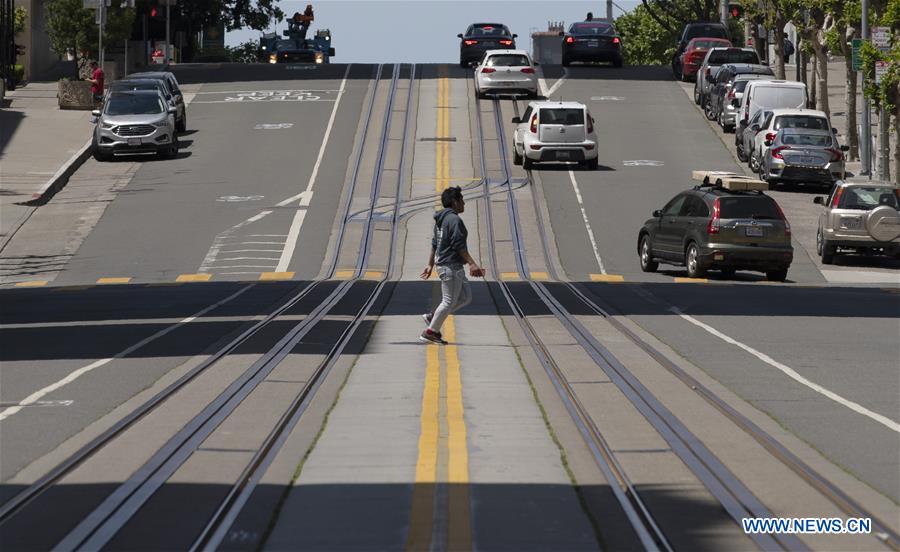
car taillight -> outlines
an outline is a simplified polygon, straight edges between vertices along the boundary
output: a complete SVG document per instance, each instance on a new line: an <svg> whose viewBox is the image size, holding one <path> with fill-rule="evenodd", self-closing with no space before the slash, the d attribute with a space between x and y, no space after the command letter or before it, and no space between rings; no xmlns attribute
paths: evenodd
<svg viewBox="0 0 900 552"><path fill-rule="evenodd" d="M735 95L735 91L734 88L733 88L728 91L727 98L726 98L729 102L734 99Z"/></svg>
<svg viewBox="0 0 900 552"><path fill-rule="evenodd" d="M587 126L587 130L588 134L593 133L594 129L593 124L593 119L589 115L588 120Z"/></svg>
<svg viewBox="0 0 900 552"><path fill-rule="evenodd" d="M496 71L496 69L488 67L484 67L486 68L482 68L481 72L484 73L492 73Z"/></svg>
<svg viewBox="0 0 900 552"><path fill-rule="evenodd" d="M614 37L612 41L613 44L620 44L620 40L619 37Z"/></svg>
<svg viewBox="0 0 900 552"><path fill-rule="evenodd" d="M791 236L791 226L784 213L780 206L775 201L775 205L778 211L780 216L784 223L785 227L785 236Z"/></svg>
<svg viewBox="0 0 900 552"><path fill-rule="evenodd" d="M510 46L514 43L513 42L512 40L500 40L499 42L501 45Z"/></svg>
<svg viewBox="0 0 900 552"><path fill-rule="evenodd" d="M574 43L574 38L570 36L569 36L565 38L565 42L569 44L570 44Z"/></svg>
<svg viewBox="0 0 900 552"><path fill-rule="evenodd" d="M841 196L842 196L844 189L843 187L839 187L836 191L831 204L831 208L837 208L839 204Z"/></svg>
<svg viewBox="0 0 900 552"><path fill-rule="evenodd" d="M472 45L477 44L478 41L476 40L464 40L464 44L467 46L471 46Z"/></svg>
<svg viewBox="0 0 900 552"><path fill-rule="evenodd" d="M534 74L535 72L535 70L533 68L527 67L526 68L522 68L521 71L523 73Z"/></svg>
<svg viewBox="0 0 900 552"><path fill-rule="evenodd" d="M530 132L534 134L537 134L537 114L533 114L530 123Z"/></svg>
<svg viewBox="0 0 900 552"><path fill-rule="evenodd" d="M780 146L778 147L773 149L771 152L772 157L778 159L784 159L782 153L781 154L782 151L792 149L788 146Z"/></svg>
<svg viewBox="0 0 900 552"><path fill-rule="evenodd" d="M840 161L843 157L843 153L839 150L830 148L826 148L825 152L826 151L831 154L831 158L830 161L833 162Z"/></svg>
<svg viewBox="0 0 900 552"><path fill-rule="evenodd" d="M766 141L774 141L775 137L776 137L776 133L769 132L771 133L766 133L765 138Z"/></svg>
<svg viewBox="0 0 900 552"><path fill-rule="evenodd" d="M720 201L718 197L714 200L712 217L708 223L707 230L708 234L718 234L720 230Z"/></svg>

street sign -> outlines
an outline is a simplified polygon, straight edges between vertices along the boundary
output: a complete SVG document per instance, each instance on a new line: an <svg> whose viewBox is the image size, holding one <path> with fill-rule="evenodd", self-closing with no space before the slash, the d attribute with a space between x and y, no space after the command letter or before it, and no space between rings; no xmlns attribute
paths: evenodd
<svg viewBox="0 0 900 552"><path fill-rule="evenodd" d="M871 36L872 43L878 50L886 51L890 49L890 27L882 26L872 27Z"/></svg>
<svg viewBox="0 0 900 552"><path fill-rule="evenodd" d="M862 60L860 54L860 50L864 40L859 38L855 39L852 39L852 67L853 71L858 71L862 70Z"/></svg>
<svg viewBox="0 0 900 552"><path fill-rule="evenodd" d="M876 84L880 84L880 82L883 76L887 71L889 66L889 61L875 61L875 80Z"/></svg>

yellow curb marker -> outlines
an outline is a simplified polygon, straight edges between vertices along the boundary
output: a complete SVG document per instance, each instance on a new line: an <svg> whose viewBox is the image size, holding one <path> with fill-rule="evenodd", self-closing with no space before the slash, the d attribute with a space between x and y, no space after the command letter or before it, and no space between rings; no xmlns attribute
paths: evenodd
<svg viewBox="0 0 900 552"><path fill-rule="evenodd" d="M207 282L212 278L212 274L181 274L176 278L176 282Z"/></svg>
<svg viewBox="0 0 900 552"><path fill-rule="evenodd" d="M15 287L38 287L47 285L50 281L26 281L24 282L20 282L14 283Z"/></svg>
<svg viewBox="0 0 900 552"><path fill-rule="evenodd" d="M538 271L533 271L529 273L532 280L536 280L545 281L549 280L549 276L548 272Z"/></svg>
<svg viewBox="0 0 900 552"><path fill-rule="evenodd" d="M613 283L618 282L624 282L624 277L621 275L606 274L602 274L590 273L590 280L593 282L609 282Z"/></svg>
<svg viewBox="0 0 900 552"><path fill-rule="evenodd" d="M105 277L97 279L96 283L103 285L120 284L127 284L133 279L130 277Z"/></svg>
<svg viewBox="0 0 900 552"><path fill-rule="evenodd" d="M674 280L677 283L707 283L710 281L705 278L699 278L679 277L675 277Z"/></svg>
<svg viewBox="0 0 900 552"><path fill-rule="evenodd" d="M500 276L502 280L513 280L515 281L520 280L519 274L516 272L502 272L501 271Z"/></svg>
<svg viewBox="0 0 900 552"><path fill-rule="evenodd" d="M260 274L259 279L261 281L272 281L289 280L293 278L295 273L293 272L264 272Z"/></svg>
<svg viewBox="0 0 900 552"><path fill-rule="evenodd" d="M377 271L371 270L373 271L365 271L363 275L364 279L373 280L380 280L384 275L384 271Z"/></svg>
<svg viewBox="0 0 900 552"><path fill-rule="evenodd" d="M334 274L334 279L348 279L352 278L355 273L355 270L337 270Z"/></svg>

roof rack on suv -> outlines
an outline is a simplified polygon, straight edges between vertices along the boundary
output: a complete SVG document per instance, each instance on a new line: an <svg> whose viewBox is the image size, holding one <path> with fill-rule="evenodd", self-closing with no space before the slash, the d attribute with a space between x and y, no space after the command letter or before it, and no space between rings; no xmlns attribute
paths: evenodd
<svg viewBox="0 0 900 552"><path fill-rule="evenodd" d="M723 171L696 170L692 172L692 178L702 183L694 188L699 189L703 187L708 187L721 188L730 191L755 191L761 193L768 190L768 183L754 178L736 174L732 172Z"/></svg>

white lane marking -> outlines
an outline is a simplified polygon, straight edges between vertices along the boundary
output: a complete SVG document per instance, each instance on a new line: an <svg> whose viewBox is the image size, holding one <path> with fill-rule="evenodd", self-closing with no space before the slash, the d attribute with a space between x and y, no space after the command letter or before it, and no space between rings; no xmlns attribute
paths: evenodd
<svg viewBox="0 0 900 552"><path fill-rule="evenodd" d="M36 401L26 405L21 403L0 403L0 406L6 407L9 406L21 406L36 407L59 406L70 406L74 404L74 400L47 400L43 401Z"/></svg>
<svg viewBox="0 0 900 552"><path fill-rule="evenodd" d="M900 434L900 424L880 414L871 411L856 402L851 401L804 377L791 368L752 348L720 332L714 328L684 313L676 307L670 307L670 311L678 315L683 319L701 328L728 343L736 346L751 354L767 364L779 370L799 383L850 409L871 419Z"/></svg>
<svg viewBox="0 0 900 552"><path fill-rule="evenodd" d="M224 262L227 261L233 261L254 260L258 260L275 261L279 260L278 258L264 257L235 257L231 258L225 258L220 260Z"/></svg>
<svg viewBox="0 0 900 552"><path fill-rule="evenodd" d="M290 197L276 204L277 207L285 207L298 200L300 200L300 206L309 206L311 199L313 193L311 189L308 189L300 193Z"/></svg>
<svg viewBox="0 0 900 552"><path fill-rule="evenodd" d="M268 253L281 253L281 250L259 249L239 249L237 250L223 250L222 253L251 253L249 252L259 253L263 252Z"/></svg>
<svg viewBox="0 0 900 552"><path fill-rule="evenodd" d="M239 104L253 104L261 101L268 102L282 102L286 103L297 102L336 102L339 100L331 99L323 99L316 97L289 97L275 96L277 97L253 98L248 98L242 97L223 100L199 101L194 101L193 104L230 104L234 105Z"/></svg>
<svg viewBox="0 0 900 552"><path fill-rule="evenodd" d="M281 258L276 268L275 272L283 272L287 270L294 252L301 227L305 218L306 208L310 203L313 193L313 188L333 126L337 111L344 92L351 65L348 64L337 95L315 163L306 188L301 194L301 204L293 219Z"/></svg>
<svg viewBox="0 0 900 552"><path fill-rule="evenodd" d="M24 399L16 406L7 408L0 412L0 422L17 413L25 407L35 403L47 395L72 382L85 374L114 360L122 358L182 326L189 323L239 296L256 284L249 284L231 295L199 311L192 316L186 318L140 341L111 357L98 360L72 372L64 378L35 392Z"/></svg>
<svg viewBox="0 0 900 552"><path fill-rule="evenodd" d="M665 164L661 161L651 160L627 160L622 162L624 166L662 166Z"/></svg>
<svg viewBox="0 0 900 552"><path fill-rule="evenodd" d="M564 73L563 76L557 80L549 90L543 95L548 99L552 94L556 92L568 76L568 68L563 69Z"/></svg>
<svg viewBox="0 0 900 552"><path fill-rule="evenodd" d="M221 233L215 237L213 242L198 270L199 273L205 273L210 271L223 247L226 247L226 242L236 230L260 220L273 212L270 209L259 213L249 218ZM239 245L259 244L276 245L281 245L280 243L262 242L243 242Z"/></svg>
<svg viewBox="0 0 900 552"><path fill-rule="evenodd" d="M582 216L590 241L595 258L598 264L599 268L601 274L606 274L606 271L598 250L594 235L589 222L577 182L575 178L574 171L568 171L570 179L578 201Z"/></svg>
<svg viewBox="0 0 900 552"><path fill-rule="evenodd" d="M871 283L900 284L900 275L894 273L870 271L846 270L821 270L822 275L831 283Z"/></svg>
<svg viewBox="0 0 900 552"><path fill-rule="evenodd" d="M624 97L614 96L592 96L591 99L593 101L621 101L625 99Z"/></svg>

